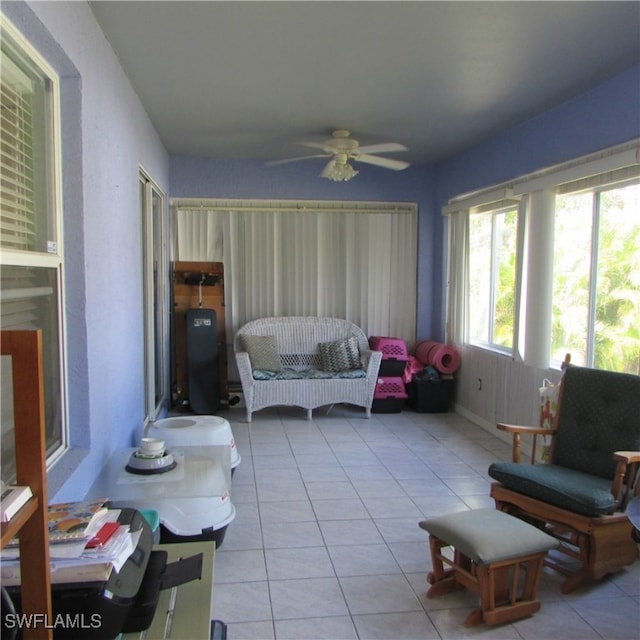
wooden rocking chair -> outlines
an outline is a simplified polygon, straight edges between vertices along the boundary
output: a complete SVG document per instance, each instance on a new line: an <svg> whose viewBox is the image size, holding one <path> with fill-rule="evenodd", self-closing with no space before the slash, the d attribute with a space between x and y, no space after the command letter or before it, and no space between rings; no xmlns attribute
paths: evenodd
<svg viewBox="0 0 640 640"><path fill-rule="evenodd" d="M488 474L498 482L492 484L491 493L497 508L538 526L562 542L559 550L578 563L577 569L550 554L546 562L566 576L562 591L567 594L587 579L600 579L632 563L638 556L638 547L633 537L633 527L625 512L628 502L640 492L640 376L571 366L565 370L560 386L558 405L554 429L498 424L499 429L513 434L513 462L496 462L490 466ZM535 445L532 450L531 464L520 464L520 436L553 435L550 464L535 463Z"/></svg>

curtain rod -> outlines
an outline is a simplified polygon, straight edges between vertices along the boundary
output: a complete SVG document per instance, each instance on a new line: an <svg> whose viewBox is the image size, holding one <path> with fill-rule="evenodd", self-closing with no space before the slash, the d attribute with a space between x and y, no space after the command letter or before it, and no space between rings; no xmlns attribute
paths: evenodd
<svg viewBox="0 0 640 640"><path fill-rule="evenodd" d="M507 181L457 195L449 199L447 204L451 206L463 206L467 200L479 198L494 191L502 189L514 189L517 193L522 190L522 185L532 181L542 179L560 172L582 167L596 161L614 157L618 155L627 154L631 157L635 152L635 163L640 163L640 138L634 138L633 140L601 150L587 154L583 156L542 168L513 178Z"/></svg>
<svg viewBox="0 0 640 640"><path fill-rule="evenodd" d="M276 211L293 213L308 212L367 213L412 213L416 211L418 206L414 203L364 202L352 202L342 201L274 201L202 199L190 198L172 198L169 205L177 210L185 209L189 210L198 209L227 212L231 210L246 212L272 212Z"/></svg>

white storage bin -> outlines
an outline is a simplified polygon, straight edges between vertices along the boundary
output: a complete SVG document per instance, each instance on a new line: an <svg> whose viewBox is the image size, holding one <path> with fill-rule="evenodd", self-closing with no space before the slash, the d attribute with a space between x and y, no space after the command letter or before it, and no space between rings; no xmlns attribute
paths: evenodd
<svg viewBox="0 0 640 640"><path fill-rule="evenodd" d="M183 446L203 446L226 445L230 446L231 473L240 464L241 458L237 449L229 422L225 419L217 416L203 415L196 415L192 416L176 416L162 419L150 424L146 431L145 436L163 439L168 447Z"/></svg>

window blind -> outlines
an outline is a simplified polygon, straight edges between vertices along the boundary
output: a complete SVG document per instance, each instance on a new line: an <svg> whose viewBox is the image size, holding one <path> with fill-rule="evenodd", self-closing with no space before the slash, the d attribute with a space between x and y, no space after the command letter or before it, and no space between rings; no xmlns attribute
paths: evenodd
<svg viewBox="0 0 640 640"><path fill-rule="evenodd" d="M32 83L3 52L0 67L0 210L0 246L5 249L34 250L36 231L35 221L33 136Z"/></svg>

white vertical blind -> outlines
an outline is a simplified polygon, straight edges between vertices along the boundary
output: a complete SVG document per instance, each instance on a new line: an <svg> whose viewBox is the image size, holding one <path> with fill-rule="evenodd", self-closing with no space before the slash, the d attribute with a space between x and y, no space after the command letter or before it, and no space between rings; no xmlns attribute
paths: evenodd
<svg viewBox="0 0 640 640"><path fill-rule="evenodd" d="M526 328L524 342L524 360L526 364L541 369L548 367L551 354L551 337L553 274L555 196L551 189L530 192L528 199L528 208L526 220L526 236L527 258L524 275L526 282L521 283L520 288L524 296L524 315Z"/></svg>
<svg viewBox="0 0 640 640"><path fill-rule="evenodd" d="M400 337L411 343L415 340L416 311L417 213L415 205L379 203L248 203L203 201L199 207L177 201L172 206L174 236L172 261L220 261L224 262L226 319L230 338L241 325L252 319L268 316L302 315L344 317L361 326L367 334Z"/></svg>

